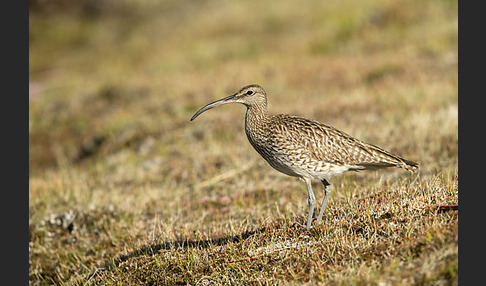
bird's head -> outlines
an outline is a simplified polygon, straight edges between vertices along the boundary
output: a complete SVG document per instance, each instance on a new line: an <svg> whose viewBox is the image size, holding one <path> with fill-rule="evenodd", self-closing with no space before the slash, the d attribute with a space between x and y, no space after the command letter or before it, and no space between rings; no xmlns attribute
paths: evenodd
<svg viewBox="0 0 486 286"><path fill-rule="evenodd" d="M202 108L198 111L192 116L191 121L193 120L202 113L217 106L230 103L239 103L243 104L249 108L253 106L264 106L265 110L267 103L266 94L264 90L260 85L256 84L252 84L244 87L234 94L208 104Z"/></svg>

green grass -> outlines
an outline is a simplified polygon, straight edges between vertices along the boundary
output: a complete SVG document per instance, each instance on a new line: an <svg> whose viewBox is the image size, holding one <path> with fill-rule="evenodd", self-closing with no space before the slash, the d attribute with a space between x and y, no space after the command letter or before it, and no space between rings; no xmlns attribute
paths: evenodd
<svg viewBox="0 0 486 286"><path fill-rule="evenodd" d="M458 112L457 1L381 1L294 2L281 0L277 6L255 1L139 1L105 1L97 6L87 1L65 7L58 3L31 5L29 13L29 276L31 285L218 285L222 284L279 285L323 284L336 285L458 285L458 210L447 207L458 203ZM230 105L211 110L192 122L188 119L204 104L232 93L248 83L260 83L268 93L269 112L299 115L325 122L349 134L421 164L420 173L411 175L400 169L353 173L331 179L333 191L324 222L309 233L305 229L307 190L301 181L281 174L269 167L250 146L244 132L244 106ZM322 185L314 183L317 200L323 200Z"/></svg>

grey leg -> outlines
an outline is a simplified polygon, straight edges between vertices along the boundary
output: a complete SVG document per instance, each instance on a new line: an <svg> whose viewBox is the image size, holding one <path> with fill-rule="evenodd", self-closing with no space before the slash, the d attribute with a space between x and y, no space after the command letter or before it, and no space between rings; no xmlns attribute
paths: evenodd
<svg viewBox="0 0 486 286"><path fill-rule="evenodd" d="M307 225L306 226L308 230L310 230L312 219L314 211L315 203L315 198L311 185L311 181L308 179L303 179L307 187L308 191L308 198L309 210L308 214Z"/></svg>
<svg viewBox="0 0 486 286"><path fill-rule="evenodd" d="M331 186L329 182L326 181L328 180L323 179L322 182L324 185L324 190L325 194L318 217L318 223L319 225L322 221L322 217L328 202L331 194Z"/></svg>

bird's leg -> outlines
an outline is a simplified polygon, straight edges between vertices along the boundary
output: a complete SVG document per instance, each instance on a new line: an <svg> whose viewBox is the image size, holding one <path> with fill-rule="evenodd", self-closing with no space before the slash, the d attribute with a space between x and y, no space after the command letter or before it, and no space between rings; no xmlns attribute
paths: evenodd
<svg viewBox="0 0 486 286"><path fill-rule="evenodd" d="M307 187L308 191L308 198L309 210L308 214L307 225L306 226L309 231L310 229L314 211L315 203L315 196L312 189L311 185L311 181L308 179L303 179Z"/></svg>
<svg viewBox="0 0 486 286"><path fill-rule="evenodd" d="M324 198L322 202L321 208L318 217L318 223L319 225L322 221L322 217L328 202L331 194L331 186L329 182L326 181L328 180L323 179L322 182L324 186L324 194L325 192Z"/></svg>

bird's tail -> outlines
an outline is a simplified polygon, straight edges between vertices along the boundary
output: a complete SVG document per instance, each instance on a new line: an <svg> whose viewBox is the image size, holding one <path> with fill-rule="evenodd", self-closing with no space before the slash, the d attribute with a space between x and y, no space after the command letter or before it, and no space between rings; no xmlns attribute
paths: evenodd
<svg viewBox="0 0 486 286"><path fill-rule="evenodd" d="M414 172L418 170L419 168L419 164L415 162L401 158L402 164L399 164L396 166L404 169L408 171Z"/></svg>
<svg viewBox="0 0 486 286"><path fill-rule="evenodd" d="M377 169L389 167L397 167L402 168L408 171L413 172L417 171L419 168L419 164L413 161L408 160L395 155L383 150L379 150L381 151L378 160L374 162L369 162L356 164L367 169Z"/></svg>

